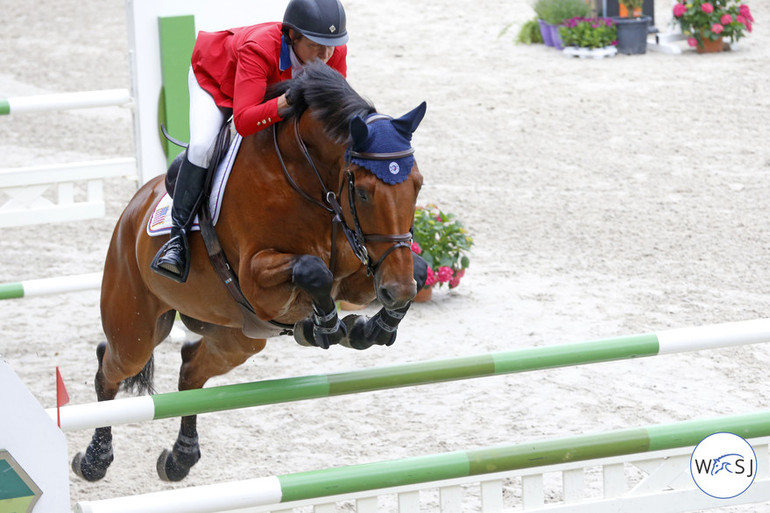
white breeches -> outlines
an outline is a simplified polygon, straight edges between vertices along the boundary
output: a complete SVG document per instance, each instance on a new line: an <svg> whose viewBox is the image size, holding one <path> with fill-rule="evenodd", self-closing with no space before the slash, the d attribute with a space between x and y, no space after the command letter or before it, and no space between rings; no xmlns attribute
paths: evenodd
<svg viewBox="0 0 770 513"><path fill-rule="evenodd" d="M194 165L207 168L209 164L220 128L232 114L232 109L217 106L212 96L199 85L191 67L188 76L188 84L190 99L189 117L190 139L187 151L187 158Z"/></svg>

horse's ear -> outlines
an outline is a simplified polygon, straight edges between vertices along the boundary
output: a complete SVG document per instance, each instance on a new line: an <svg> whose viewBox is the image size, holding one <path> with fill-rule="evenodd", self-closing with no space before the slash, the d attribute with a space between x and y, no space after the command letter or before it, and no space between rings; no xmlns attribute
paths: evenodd
<svg viewBox="0 0 770 513"><path fill-rule="evenodd" d="M422 102L419 106L400 118L393 120L392 125L403 135L409 138L419 125L425 115L427 106L426 102Z"/></svg>
<svg viewBox="0 0 770 513"><path fill-rule="evenodd" d="M357 149L362 149L366 147L366 142L368 138L368 127L365 121L360 116L356 116L350 120L350 132L353 142L352 148Z"/></svg>

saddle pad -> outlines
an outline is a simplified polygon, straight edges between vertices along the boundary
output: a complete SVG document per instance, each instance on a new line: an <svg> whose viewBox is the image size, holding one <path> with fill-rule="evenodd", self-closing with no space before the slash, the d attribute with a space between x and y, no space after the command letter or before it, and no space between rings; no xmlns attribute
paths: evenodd
<svg viewBox="0 0 770 513"><path fill-rule="evenodd" d="M238 134L234 133L230 147L218 166L213 177L209 202L209 207L213 224L216 225L218 218L227 181L229 177L243 137ZM173 199L165 192L156 205L147 225L147 232L149 236L157 236L169 233L172 226L171 209ZM200 230L197 215L190 230Z"/></svg>

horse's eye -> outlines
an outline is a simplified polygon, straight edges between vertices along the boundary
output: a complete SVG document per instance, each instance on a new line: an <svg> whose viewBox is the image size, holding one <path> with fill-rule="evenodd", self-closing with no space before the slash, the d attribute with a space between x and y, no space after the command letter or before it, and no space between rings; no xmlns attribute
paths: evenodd
<svg viewBox="0 0 770 513"><path fill-rule="evenodd" d="M363 201L367 201L369 200L369 196L368 192L364 189L360 188L356 188L356 195L359 200Z"/></svg>

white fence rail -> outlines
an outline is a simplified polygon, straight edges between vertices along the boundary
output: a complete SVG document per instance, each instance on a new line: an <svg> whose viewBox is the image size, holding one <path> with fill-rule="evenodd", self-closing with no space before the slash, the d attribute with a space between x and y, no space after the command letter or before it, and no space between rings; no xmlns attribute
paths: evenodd
<svg viewBox="0 0 770 513"><path fill-rule="evenodd" d="M105 213L103 179L120 176L133 177L137 176L136 161L133 157L105 160L4 169L0 169L0 227L22 226L50 222L65 222L103 217ZM133 107L133 101L127 88L109 90L26 96L0 99L0 114L14 115L56 110L66 110L103 107Z"/></svg>

